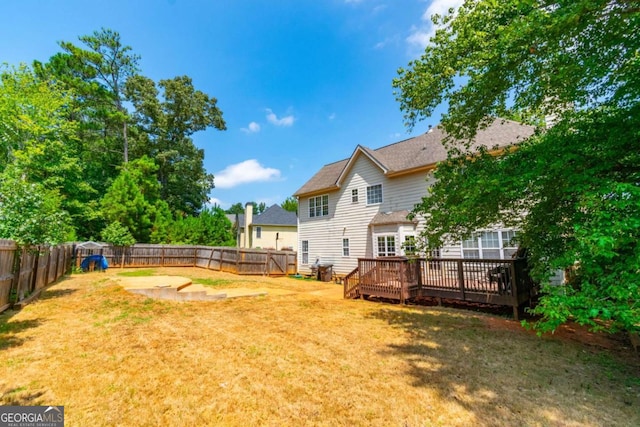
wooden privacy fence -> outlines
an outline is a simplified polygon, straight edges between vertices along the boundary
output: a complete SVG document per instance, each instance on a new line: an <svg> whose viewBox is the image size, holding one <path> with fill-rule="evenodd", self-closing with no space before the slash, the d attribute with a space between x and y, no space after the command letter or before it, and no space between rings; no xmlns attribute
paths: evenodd
<svg viewBox="0 0 640 427"><path fill-rule="evenodd" d="M0 240L0 312L5 310L12 305L22 305L35 298L39 295L42 289L56 281L70 270L72 259L72 244L67 244L52 246L39 246L19 248L12 240Z"/></svg>
<svg viewBox="0 0 640 427"><path fill-rule="evenodd" d="M241 275L259 275L280 276L293 274L297 272L296 252L288 251L278 251L229 247L189 246L137 244L129 247L121 247L105 246L101 248L76 248L76 266L80 267L82 260L89 255L101 255L105 257L110 267L198 267L211 270L229 272Z"/></svg>
<svg viewBox="0 0 640 427"><path fill-rule="evenodd" d="M407 300L422 297L435 297L508 306L513 307L514 318L518 319L518 309L525 302L531 299L537 290L527 271L526 260L522 259L495 260L481 259L407 259L380 258L376 259L359 259L357 268L344 278L344 297L351 298L373 296L397 300L403 303Z"/></svg>
<svg viewBox="0 0 640 427"><path fill-rule="evenodd" d="M0 239L0 313L10 307L10 299L11 287L13 280L15 271L14 268L17 246L14 241Z"/></svg>

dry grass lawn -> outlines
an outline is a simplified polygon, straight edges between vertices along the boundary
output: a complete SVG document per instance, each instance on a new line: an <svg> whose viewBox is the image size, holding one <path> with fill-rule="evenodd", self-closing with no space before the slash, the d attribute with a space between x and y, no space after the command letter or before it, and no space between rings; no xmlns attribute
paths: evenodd
<svg viewBox="0 0 640 427"><path fill-rule="evenodd" d="M436 426L640 426L640 363L630 350L605 347L597 337L589 343L565 338L572 334L539 338L509 319L448 308L405 306L342 299L340 285L283 278L243 277L195 269L157 269L147 273L187 276L202 284L220 287L272 288L274 292L268 296L213 302L175 302L149 299L123 291L115 280L123 270L74 275L49 288L38 301L19 311L0 314L0 405L52 404L65 406L66 426L203 426L207 425Z"/></svg>

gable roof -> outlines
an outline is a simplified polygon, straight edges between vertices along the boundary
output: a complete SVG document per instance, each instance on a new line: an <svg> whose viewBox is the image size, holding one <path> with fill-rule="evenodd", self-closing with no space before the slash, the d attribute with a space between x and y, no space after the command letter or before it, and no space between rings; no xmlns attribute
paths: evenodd
<svg viewBox="0 0 640 427"><path fill-rule="evenodd" d="M232 224L234 226L240 227L240 228L244 227L244 213L239 213L241 214L225 214L226 216Z"/></svg>
<svg viewBox="0 0 640 427"><path fill-rule="evenodd" d="M258 215L254 217L252 225L272 225L293 226L297 226L297 216L295 212L287 211L277 204L274 204Z"/></svg>
<svg viewBox="0 0 640 427"><path fill-rule="evenodd" d="M447 150L443 144L446 133L438 126L421 135L395 143L375 149L371 149L361 145L357 146L350 158L326 165L306 182L293 196L298 196L336 190L340 187L345 176L359 155L366 155L386 176L391 177L434 167L439 162L447 159ZM479 131L470 146L470 150L477 150L482 146L490 149L496 146L503 148L523 141L533 135L535 127L504 119L497 119L486 128Z"/></svg>

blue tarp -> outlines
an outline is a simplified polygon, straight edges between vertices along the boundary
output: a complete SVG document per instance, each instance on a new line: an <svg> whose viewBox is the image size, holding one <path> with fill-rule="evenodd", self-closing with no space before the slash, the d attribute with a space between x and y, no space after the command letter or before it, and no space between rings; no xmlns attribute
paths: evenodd
<svg viewBox="0 0 640 427"><path fill-rule="evenodd" d="M108 268L108 264L106 258L102 255L90 255L85 258L81 263L81 267L83 271L87 271L91 263L94 263L96 269L106 270Z"/></svg>

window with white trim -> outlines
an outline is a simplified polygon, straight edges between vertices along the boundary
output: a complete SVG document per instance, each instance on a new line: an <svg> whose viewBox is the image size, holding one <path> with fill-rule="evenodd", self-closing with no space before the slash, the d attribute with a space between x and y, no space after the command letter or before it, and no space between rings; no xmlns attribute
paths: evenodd
<svg viewBox="0 0 640 427"><path fill-rule="evenodd" d="M316 217L327 216L329 213L329 202L328 195L321 195L323 196L311 197L309 200L309 217Z"/></svg>
<svg viewBox="0 0 640 427"><path fill-rule="evenodd" d="M358 203L358 189L352 189L352 203Z"/></svg>
<svg viewBox="0 0 640 427"><path fill-rule="evenodd" d="M378 185L368 186L367 189L367 204L369 205L382 203L383 199L382 190L382 184L376 184Z"/></svg>
<svg viewBox="0 0 640 427"><path fill-rule="evenodd" d="M503 250L504 258L512 258L516 253L518 249L518 244L516 238L517 232L513 230L502 230L501 233Z"/></svg>
<svg viewBox="0 0 640 427"><path fill-rule="evenodd" d="M256 237L257 239L261 238L261 232L262 230L260 226L257 226L256 229Z"/></svg>
<svg viewBox="0 0 640 427"><path fill-rule="evenodd" d="M307 265L309 262L309 244L308 240L302 240L301 243L302 265Z"/></svg>
<svg viewBox="0 0 640 427"><path fill-rule="evenodd" d="M513 254L517 251L517 245L516 240L517 232L513 230L500 230L496 231L484 231L475 233L467 239L462 241L462 248L463 258L468 259L506 259L511 258Z"/></svg>
<svg viewBox="0 0 640 427"><path fill-rule="evenodd" d="M396 254L395 239L395 235L382 235L377 237L377 256L382 257L395 256Z"/></svg>
<svg viewBox="0 0 640 427"><path fill-rule="evenodd" d="M349 239L347 238L343 238L342 241L342 249L343 255L344 257L348 257L350 254L349 243Z"/></svg>
<svg viewBox="0 0 640 427"><path fill-rule="evenodd" d="M416 255L417 250L416 243L416 237L413 235L406 235L404 239L403 248L404 254L408 256L415 255Z"/></svg>

